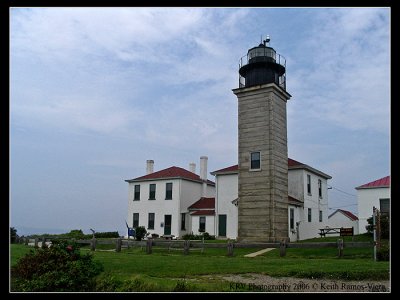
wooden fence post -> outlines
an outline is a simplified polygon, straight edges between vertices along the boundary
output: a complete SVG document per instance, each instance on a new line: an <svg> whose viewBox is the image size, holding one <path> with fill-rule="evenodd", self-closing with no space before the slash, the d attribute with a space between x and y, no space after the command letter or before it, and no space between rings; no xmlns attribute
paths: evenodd
<svg viewBox="0 0 400 300"><path fill-rule="evenodd" d="M227 255L231 257L232 255L233 257L233 251L234 245L230 240L227 245L228 254Z"/></svg>
<svg viewBox="0 0 400 300"><path fill-rule="evenodd" d="M146 242L146 253L148 254L152 254L152 239L148 239Z"/></svg>
<svg viewBox="0 0 400 300"><path fill-rule="evenodd" d="M91 243L91 251L95 251L96 247L96 238L92 238Z"/></svg>
<svg viewBox="0 0 400 300"><path fill-rule="evenodd" d="M184 247L184 255L188 255L189 254L190 240L185 240L183 245Z"/></svg>
<svg viewBox="0 0 400 300"><path fill-rule="evenodd" d="M339 258L343 257L343 250L344 248L343 239L338 239L337 243L338 247L338 256Z"/></svg>
<svg viewBox="0 0 400 300"><path fill-rule="evenodd" d="M286 239L282 239L280 243L280 257L284 257L286 255L286 251L287 243Z"/></svg>
<svg viewBox="0 0 400 300"><path fill-rule="evenodd" d="M121 238L118 238L116 241L116 252L121 252L122 242Z"/></svg>

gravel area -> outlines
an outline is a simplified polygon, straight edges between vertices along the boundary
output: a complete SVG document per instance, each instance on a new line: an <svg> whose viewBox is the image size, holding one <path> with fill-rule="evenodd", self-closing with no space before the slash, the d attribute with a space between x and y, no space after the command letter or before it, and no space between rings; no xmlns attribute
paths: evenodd
<svg viewBox="0 0 400 300"><path fill-rule="evenodd" d="M253 273L248 274L243 274L221 275L220 278L229 282L229 287L232 292L236 290L252 292L292 292L299 293L303 292L310 293L319 293L323 292L338 293L354 293L365 292L369 293L378 292L382 292L386 293L390 292L390 280L384 280L376 281L372 280L354 281L321 279L313 279L285 277L273 277L265 275Z"/></svg>

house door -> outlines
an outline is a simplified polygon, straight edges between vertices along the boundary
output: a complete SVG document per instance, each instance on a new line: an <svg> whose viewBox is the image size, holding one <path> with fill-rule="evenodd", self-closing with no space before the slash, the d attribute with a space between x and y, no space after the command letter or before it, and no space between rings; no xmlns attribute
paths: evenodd
<svg viewBox="0 0 400 300"><path fill-rule="evenodd" d="M218 236L226 236L226 224L227 216L225 215L219 215L218 224Z"/></svg>
<svg viewBox="0 0 400 300"><path fill-rule="evenodd" d="M172 216L170 215L165 215L164 218L164 235L171 235L171 222Z"/></svg>

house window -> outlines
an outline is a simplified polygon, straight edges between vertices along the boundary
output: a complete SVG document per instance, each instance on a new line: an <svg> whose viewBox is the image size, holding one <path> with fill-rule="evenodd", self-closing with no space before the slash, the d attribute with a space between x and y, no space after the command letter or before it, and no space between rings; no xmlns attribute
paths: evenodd
<svg viewBox="0 0 400 300"><path fill-rule="evenodd" d="M139 226L139 213L133 213L133 226L131 227L135 228Z"/></svg>
<svg viewBox="0 0 400 300"><path fill-rule="evenodd" d="M323 222L323 213L320 209L319 214L319 222Z"/></svg>
<svg viewBox="0 0 400 300"><path fill-rule="evenodd" d="M290 217L289 215L290 219L289 217L290 223L290 229L294 229L294 209L292 208L290 208L289 213L290 211Z"/></svg>
<svg viewBox="0 0 400 300"><path fill-rule="evenodd" d="M172 198L172 188L173 184L171 183L166 183L166 194L165 199L167 200L171 200Z"/></svg>
<svg viewBox="0 0 400 300"><path fill-rule="evenodd" d="M199 232L205 232L206 224L206 217L204 216L200 216L199 219Z"/></svg>
<svg viewBox="0 0 400 300"><path fill-rule="evenodd" d="M381 214L383 214L388 215L390 210L390 199L388 198L382 198L384 199L379 199L380 203L380 210Z"/></svg>
<svg viewBox="0 0 400 300"><path fill-rule="evenodd" d="M186 230L186 225L185 227L186 223L185 225L186 214L185 213L181 213L181 230Z"/></svg>
<svg viewBox="0 0 400 300"><path fill-rule="evenodd" d="M250 159L251 157L251 161L250 168L252 170L259 170L260 168L260 152L251 152Z"/></svg>
<svg viewBox="0 0 400 300"><path fill-rule="evenodd" d="M311 208L308 208L308 222L312 222L312 212Z"/></svg>
<svg viewBox="0 0 400 300"><path fill-rule="evenodd" d="M135 185L134 188L134 199L135 201L138 200L136 201L140 200L140 185Z"/></svg>
<svg viewBox="0 0 400 300"><path fill-rule="evenodd" d="M154 229L155 217L155 213L149 213L148 216L148 229Z"/></svg>
<svg viewBox="0 0 400 300"><path fill-rule="evenodd" d="M322 183L321 179L318 179L318 184L319 198L322 198Z"/></svg>
<svg viewBox="0 0 400 300"><path fill-rule="evenodd" d="M307 192L310 196L311 194L311 175L307 174Z"/></svg>
<svg viewBox="0 0 400 300"><path fill-rule="evenodd" d="M156 198L155 199L156 191L156 184L150 184L149 191L149 200L155 200Z"/></svg>

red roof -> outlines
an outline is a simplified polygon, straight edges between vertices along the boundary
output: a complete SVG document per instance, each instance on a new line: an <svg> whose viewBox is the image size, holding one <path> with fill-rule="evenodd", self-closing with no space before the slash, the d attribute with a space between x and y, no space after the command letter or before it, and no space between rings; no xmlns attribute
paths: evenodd
<svg viewBox="0 0 400 300"><path fill-rule="evenodd" d="M288 196L288 198L289 204L297 206L303 206L304 204L305 203L291 196Z"/></svg>
<svg viewBox="0 0 400 300"><path fill-rule="evenodd" d="M306 169L319 175L320 176L325 177L323 178L331 179L332 177L307 165L297 161L290 158L288 158L288 168L291 169ZM232 166L215 171L211 172L212 175L221 174L237 173L238 171L238 165L234 165Z"/></svg>
<svg viewBox="0 0 400 300"><path fill-rule="evenodd" d="M390 176L386 176L386 177L381 178L377 180L370 182L360 186L356 187L356 189L370 188L374 188L389 187L390 185Z"/></svg>
<svg viewBox="0 0 400 300"><path fill-rule="evenodd" d="M288 158L288 165L289 167L296 166L305 165L302 163L297 161L290 158Z"/></svg>
<svg viewBox="0 0 400 300"><path fill-rule="evenodd" d="M148 174L131 180L127 180L128 182L132 181L149 180L158 179L175 178L179 178L186 179L194 181L202 182L202 180L199 175L198 175L187 170L179 167L174 166L172 167ZM212 181L208 180L207 181L208 184L212 185L216 184Z"/></svg>
<svg viewBox="0 0 400 300"><path fill-rule="evenodd" d="M359 220L358 219L358 217L354 215L354 214L349 211L344 210L340 209L338 209L327 218L329 218L335 214L335 213L340 212L346 216L353 221Z"/></svg>
<svg viewBox="0 0 400 300"><path fill-rule="evenodd" d="M211 172L211 174L216 173L226 173L238 171L238 166L237 164L235 165L218 170ZM306 165L302 163L297 161L290 158L288 158L288 167L302 166L306 166Z"/></svg>
<svg viewBox="0 0 400 300"><path fill-rule="evenodd" d="M215 198L210 198L202 197L196 202L187 208L190 210L201 209L214 209L215 207Z"/></svg>
<svg viewBox="0 0 400 300"><path fill-rule="evenodd" d="M215 211L213 210L199 210L195 211L192 213L190 214L193 215L215 215Z"/></svg>
<svg viewBox="0 0 400 300"><path fill-rule="evenodd" d="M237 164L229 167L228 167L218 170L211 172L211 174L216 173L223 173L234 172L238 171L238 166Z"/></svg>

